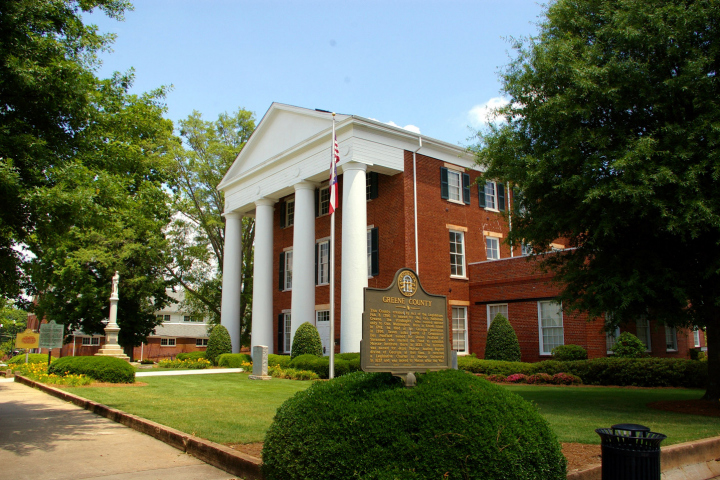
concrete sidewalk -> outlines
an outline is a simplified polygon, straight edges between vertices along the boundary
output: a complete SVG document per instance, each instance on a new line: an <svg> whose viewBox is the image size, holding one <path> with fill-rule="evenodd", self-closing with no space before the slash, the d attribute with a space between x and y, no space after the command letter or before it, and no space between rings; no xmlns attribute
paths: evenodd
<svg viewBox="0 0 720 480"><path fill-rule="evenodd" d="M0 477L10 479L46 480L83 479L122 480L128 479L147 480L195 479L220 480L234 478L232 475L209 465L158 440L32 388L18 383L0 382Z"/></svg>

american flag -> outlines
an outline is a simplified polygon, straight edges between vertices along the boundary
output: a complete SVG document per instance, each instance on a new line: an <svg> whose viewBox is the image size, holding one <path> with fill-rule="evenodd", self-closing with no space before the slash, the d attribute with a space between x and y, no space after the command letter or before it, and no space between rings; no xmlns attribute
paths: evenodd
<svg viewBox="0 0 720 480"><path fill-rule="evenodd" d="M338 198L337 173L337 164L339 161L339 149L336 136L334 130L334 121L333 124L333 144L330 169L329 190L330 197L329 214L332 215L336 209L339 203Z"/></svg>

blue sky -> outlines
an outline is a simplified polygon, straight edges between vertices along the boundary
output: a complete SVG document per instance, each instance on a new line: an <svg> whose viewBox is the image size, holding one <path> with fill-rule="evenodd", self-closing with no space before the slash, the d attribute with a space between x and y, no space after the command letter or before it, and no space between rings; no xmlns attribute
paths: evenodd
<svg viewBox="0 0 720 480"><path fill-rule="evenodd" d="M125 22L117 22L95 12L85 20L98 25L101 31L117 33L112 53L102 54L103 64L98 74L102 77L134 67L136 75L134 91L138 93L164 85L174 85L167 99L167 117L176 122L198 109L206 120L215 120L220 113L243 107L254 112L258 121L273 102L358 115L417 129L423 134L455 144L467 145L471 127L479 128L487 102L498 103L500 84L497 73L508 62L512 53L508 38L535 35L543 6L532 0L343 1L207 0L134 0L135 10L127 13Z"/></svg>

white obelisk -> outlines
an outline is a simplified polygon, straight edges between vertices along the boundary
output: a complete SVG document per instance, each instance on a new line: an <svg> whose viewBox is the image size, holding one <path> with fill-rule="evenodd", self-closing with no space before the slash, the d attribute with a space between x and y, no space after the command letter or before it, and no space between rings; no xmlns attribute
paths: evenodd
<svg viewBox="0 0 720 480"><path fill-rule="evenodd" d="M118 336L120 329L117 323L117 304L119 300L119 274L117 270L112 278L112 286L110 298L110 305L109 320L105 329L106 339L104 347L100 349L96 355L118 357L129 361L129 358L124 352L118 343Z"/></svg>

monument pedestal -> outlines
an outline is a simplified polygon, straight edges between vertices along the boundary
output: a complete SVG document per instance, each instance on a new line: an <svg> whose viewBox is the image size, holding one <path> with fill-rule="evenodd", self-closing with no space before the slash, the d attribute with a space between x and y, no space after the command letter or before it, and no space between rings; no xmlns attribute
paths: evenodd
<svg viewBox="0 0 720 480"><path fill-rule="evenodd" d="M106 343L103 348L99 349L97 356L109 356L123 359L129 362L130 358L124 352L117 342L118 333L120 329L117 327L111 327L109 326L105 328L106 336Z"/></svg>
<svg viewBox="0 0 720 480"><path fill-rule="evenodd" d="M252 348L253 368L253 373L247 377L251 380L269 380L273 378L268 375L268 347L266 346L259 345Z"/></svg>

